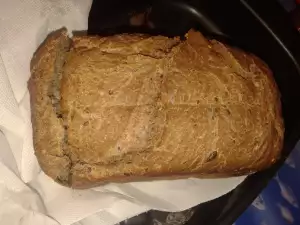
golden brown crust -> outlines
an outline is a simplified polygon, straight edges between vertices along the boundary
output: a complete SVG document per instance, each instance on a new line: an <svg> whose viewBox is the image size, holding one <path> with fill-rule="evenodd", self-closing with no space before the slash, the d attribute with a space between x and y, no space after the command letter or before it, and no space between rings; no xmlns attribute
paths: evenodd
<svg viewBox="0 0 300 225"><path fill-rule="evenodd" d="M88 188L102 183L132 181L162 177L174 178L195 176L200 177L222 177L248 174L269 167L279 157L282 146L284 129L281 114L280 96L270 70L261 60L252 55L213 40L209 41L198 32L190 31L186 41L159 36L131 35L126 34L109 37L74 37L72 46L64 66L60 88L61 98L60 105L66 131L67 144L62 153L70 160L68 184L75 188ZM36 152L40 152L45 143L35 141ZM49 164L43 164L43 159L39 159L43 170L48 171ZM47 86L48 81L43 78L42 83ZM48 176L55 178L54 174L48 172ZM47 101L47 107L54 109ZM37 122L41 116L35 117Z"/></svg>

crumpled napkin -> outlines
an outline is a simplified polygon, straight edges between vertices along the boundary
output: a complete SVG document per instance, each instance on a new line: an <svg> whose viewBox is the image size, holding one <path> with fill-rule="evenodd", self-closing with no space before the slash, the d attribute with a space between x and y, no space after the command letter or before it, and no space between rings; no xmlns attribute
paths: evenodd
<svg viewBox="0 0 300 225"><path fill-rule="evenodd" d="M230 191L243 181L245 177L239 177L223 179L186 179L170 181L136 182L121 184L110 184L87 190L75 190L61 186L54 182L41 171L34 154L30 116L29 94L27 88L27 82L30 76L30 71L29 67L31 58L37 48L50 32L65 26L70 31L87 29L87 19L92 0L12 0L8 1L0 0L1 7L0 12L0 130L0 224L45 225L67 225L71 224L98 225L112 225L121 221L152 209L167 211L180 211L220 196Z"/></svg>

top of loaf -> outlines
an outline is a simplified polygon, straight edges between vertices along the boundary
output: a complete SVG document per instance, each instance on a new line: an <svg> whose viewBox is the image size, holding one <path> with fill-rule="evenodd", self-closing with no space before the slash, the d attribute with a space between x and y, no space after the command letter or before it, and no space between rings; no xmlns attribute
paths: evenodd
<svg viewBox="0 0 300 225"><path fill-rule="evenodd" d="M89 187L104 181L133 180L137 177L152 176L168 176L174 174L195 174L204 176L228 176L246 174L268 167L278 158L281 149L283 137L283 124L280 108L280 96L270 70L267 65L254 55L226 45L214 40L208 40L197 31L190 31L185 41L175 38L137 34L125 34L108 37L96 37L76 36L72 38L72 43L62 68L62 78L59 85L60 105L62 124L65 128L65 139L64 151L71 161L69 185L75 187Z"/></svg>

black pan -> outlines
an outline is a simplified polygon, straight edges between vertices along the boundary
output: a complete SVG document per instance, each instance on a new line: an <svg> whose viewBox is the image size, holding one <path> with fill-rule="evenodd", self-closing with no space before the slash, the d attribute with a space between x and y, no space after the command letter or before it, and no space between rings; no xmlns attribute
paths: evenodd
<svg viewBox="0 0 300 225"><path fill-rule="evenodd" d="M286 131L282 157L276 164L269 169L250 176L233 191L217 199L201 204L195 208L196 212L187 225L214 224L231 225L238 217L251 203L262 190L280 167L293 148L300 137L300 37L284 10L275 0L234 0L228 1L206 0L124 0L94 0L89 17L89 23L88 34L108 35L125 32L140 32L154 34L161 34L169 36L182 36L191 28L196 28L209 37L213 37L251 52L263 59L271 68L282 95L282 108ZM144 24L136 26L132 25L130 17L143 14L145 19ZM146 220L138 224L147 224Z"/></svg>

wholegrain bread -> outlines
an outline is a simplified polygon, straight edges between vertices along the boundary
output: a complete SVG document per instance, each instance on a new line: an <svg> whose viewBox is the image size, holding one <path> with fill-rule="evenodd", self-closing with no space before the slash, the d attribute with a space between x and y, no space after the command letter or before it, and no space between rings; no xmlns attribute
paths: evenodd
<svg viewBox="0 0 300 225"><path fill-rule="evenodd" d="M270 70L265 63L255 56L213 40L207 40L199 32L191 31L187 34L187 39L183 41L178 38L171 38L138 34L123 34L107 37L76 36L71 39L67 37L66 29L62 29L50 35L43 45L38 49L32 60L30 86L34 145L37 158L45 173L61 184L76 188L86 188L109 182L119 182L149 179L188 177L224 177L249 174L266 168L273 164L279 156L282 147L284 130L281 112L280 96Z"/></svg>

